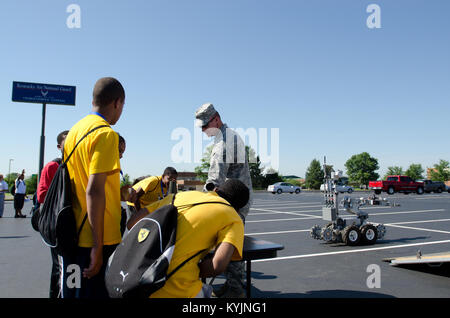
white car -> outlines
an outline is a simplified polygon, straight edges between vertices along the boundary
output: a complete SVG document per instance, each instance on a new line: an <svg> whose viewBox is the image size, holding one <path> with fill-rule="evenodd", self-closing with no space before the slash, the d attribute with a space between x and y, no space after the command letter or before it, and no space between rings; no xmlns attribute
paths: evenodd
<svg viewBox="0 0 450 318"><path fill-rule="evenodd" d="M351 193L354 191L353 187L352 187L348 185L341 184L337 184L336 186L336 190L341 193L346 193L344 192ZM322 184L320 188L320 191L324 191L325 189L325 184Z"/></svg>
<svg viewBox="0 0 450 318"><path fill-rule="evenodd" d="M301 187L293 185L289 183L283 182L279 182L272 185L269 185L267 189L268 192L276 193L280 194L284 192L295 193L297 194L301 192Z"/></svg>

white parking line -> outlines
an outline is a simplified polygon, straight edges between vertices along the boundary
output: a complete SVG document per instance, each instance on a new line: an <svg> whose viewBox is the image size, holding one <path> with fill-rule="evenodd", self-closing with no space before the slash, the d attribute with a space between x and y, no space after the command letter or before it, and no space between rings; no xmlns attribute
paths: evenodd
<svg viewBox="0 0 450 318"><path fill-rule="evenodd" d="M422 231L433 232L437 233L450 234L450 232L448 231L435 230L433 229L419 228L406 226L393 224L384 224L385 226L389 226L393 227L409 229Z"/></svg>
<svg viewBox="0 0 450 318"><path fill-rule="evenodd" d="M421 223L426 223L443 222L450 221L450 219L437 219L435 220L414 221L402 222L389 223L392 225L412 224Z"/></svg>
<svg viewBox="0 0 450 318"><path fill-rule="evenodd" d="M248 217L251 216L263 215L274 214L273 212L258 212L260 213L256 212L257 213L251 212L253 213L249 213L248 216Z"/></svg>
<svg viewBox="0 0 450 318"><path fill-rule="evenodd" d="M432 197L418 198L414 198L417 200L427 200L439 198L442 199L449 199L450 197L436 196Z"/></svg>
<svg viewBox="0 0 450 318"><path fill-rule="evenodd" d="M252 206L253 207L257 205L261 207L266 207L269 205L279 206L292 205L300 206L304 205L313 204L321 204L321 202L300 202L296 201L298 202L289 202L275 203L277 202L266 204L268 203L253 203Z"/></svg>
<svg viewBox="0 0 450 318"><path fill-rule="evenodd" d="M305 229L303 230L290 230L284 231L268 232L250 233L246 233L246 235L250 235L254 236L261 235L285 234L294 233L306 232L310 232L310 229ZM394 227L396 226L400 227L399 225L405 224L424 223L446 222L450 222L450 219L438 219L436 220L415 221L407 222L401 222L385 224L385 225ZM417 228L409 227L404 227L407 228L421 230L436 232L441 233L450 234L450 232L436 230L426 229ZM377 225L377 222L373 224Z"/></svg>
<svg viewBox="0 0 450 318"><path fill-rule="evenodd" d="M276 219L262 220L248 221L244 222L247 224L248 223L256 223L273 222L278 222L300 220L314 219L321 218L321 217L314 216L310 216L308 217L298 218L294 218Z"/></svg>
<svg viewBox="0 0 450 318"><path fill-rule="evenodd" d="M386 212L371 214L371 216L387 215L398 214L403 214L416 213L420 213L437 212L441 212L446 210L444 209L432 209L430 210L424 210L406 211L388 212Z"/></svg>
<svg viewBox="0 0 450 318"><path fill-rule="evenodd" d="M282 211L271 210L267 209L254 209L252 210L257 210L266 212L270 212L274 214L288 214L292 215L303 216L315 218L321 218L320 216L316 216L307 214L303 214L298 212ZM301 211L304 212L310 212L308 211ZM251 215L250 213L249 215Z"/></svg>
<svg viewBox="0 0 450 318"><path fill-rule="evenodd" d="M270 212L274 214L288 214L308 217L311 218L321 218L321 216L305 214L306 213L310 213L321 212L321 210L297 211L299 212L291 211L292 212L284 211L279 211L267 209L255 209L251 208L251 210L257 210L266 212ZM391 215L394 214L407 214L420 213L441 212L446 210L444 209L435 209L431 210L426 210L404 211L390 212L386 212L371 214L371 216ZM301 220L305 218L299 218L297 219L273 219L256 221L246 221L246 223L267 222L272 222L290 220ZM344 219L353 218L353 215L346 215L342 217ZM249 214L250 217L253 214Z"/></svg>
<svg viewBox="0 0 450 318"><path fill-rule="evenodd" d="M253 206L253 204L251 208L259 209L261 208L265 208L272 209L270 208L285 209L302 208L308 208L321 207L324 205L320 204L316 204L314 205L305 205L301 206L297 205L281 206L277 205L278 206Z"/></svg>
<svg viewBox="0 0 450 318"><path fill-rule="evenodd" d="M357 249L340 251L332 252L320 253L310 254L296 255L266 259L257 260L253 260L252 263L259 262L265 262L294 259L307 258L332 255L345 254L355 253L368 252L390 249L410 247L417 246L421 246L439 244L450 243L450 240L444 240L442 241L435 241L431 242L415 243L399 245L380 247Z"/></svg>
<svg viewBox="0 0 450 318"><path fill-rule="evenodd" d="M286 201L282 200L284 201L276 200L269 200L257 199L252 201L256 204L257 202L261 202L261 204L266 204L266 202L277 203L295 203L300 201Z"/></svg>
<svg viewBox="0 0 450 318"><path fill-rule="evenodd" d="M291 230L283 231L273 232L269 232L251 233L246 233L246 235L256 236L259 235L265 235L282 234L292 233L305 232L310 232L310 229L305 229L307 230Z"/></svg>

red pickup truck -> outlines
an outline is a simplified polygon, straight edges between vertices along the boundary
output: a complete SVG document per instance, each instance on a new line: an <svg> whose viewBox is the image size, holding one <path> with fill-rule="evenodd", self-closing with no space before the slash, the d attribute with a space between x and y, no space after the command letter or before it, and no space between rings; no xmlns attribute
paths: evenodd
<svg viewBox="0 0 450 318"><path fill-rule="evenodd" d="M382 181L369 181L369 189L374 190L376 194L380 194L383 191L389 194L393 194L397 192L409 193L414 192L418 194L424 194L424 182L416 182L408 176L393 175L391 176L387 176L386 180Z"/></svg>

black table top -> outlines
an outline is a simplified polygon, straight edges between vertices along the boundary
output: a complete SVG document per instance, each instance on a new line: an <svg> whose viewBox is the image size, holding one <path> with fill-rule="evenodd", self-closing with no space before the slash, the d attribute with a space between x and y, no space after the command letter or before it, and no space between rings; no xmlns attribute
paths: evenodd
<svg viewBox="0 0 450 318"><path fill-rule="evenodd" d="M285 249L283 245L268 241L256 239L254 237L246 236L244 237L243 256L243 260L252 260L268 258L272 258L276 257L278 249L279 250Z"/></svg>

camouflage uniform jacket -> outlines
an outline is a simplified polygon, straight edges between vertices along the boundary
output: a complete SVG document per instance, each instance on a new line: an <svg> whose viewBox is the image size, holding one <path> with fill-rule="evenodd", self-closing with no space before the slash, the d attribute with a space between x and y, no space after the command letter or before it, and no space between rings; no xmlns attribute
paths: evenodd
<svg viewBox="0 0 450 318"><path fill-rule="evenodd" d="M210 160L210 167L208 173L208 178L205 184L212 183L216 186L223 184L228 179L238 179L248 187L250 192L250 196L248 204L242 208L238 212L244 221L248 213L252 202L252 185L249 168L248 158L245 149L245 145L242 139L235 131L231 129L224 123L215 137Z"/></svg>

